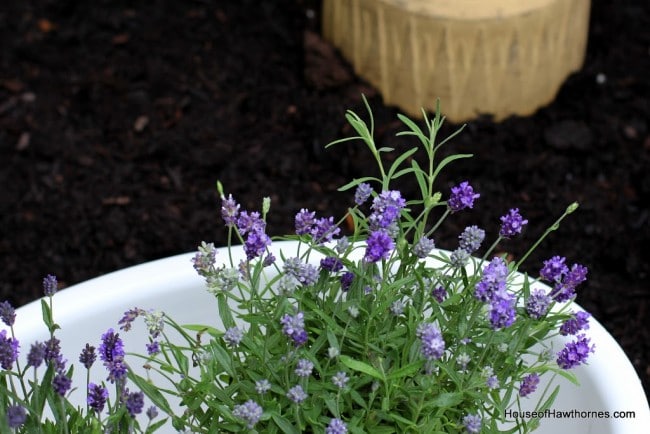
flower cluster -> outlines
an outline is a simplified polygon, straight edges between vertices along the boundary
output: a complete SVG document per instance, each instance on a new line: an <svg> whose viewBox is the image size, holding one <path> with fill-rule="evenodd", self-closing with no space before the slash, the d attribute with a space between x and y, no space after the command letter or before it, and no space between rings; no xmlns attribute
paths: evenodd
<svg viewBox="0 0 650 434"><path fill-rule="evenodd" d="M554 285L550 294L553 299L558 302L564 302L574 298L576 287L586 280L587 268L579 264L573 264L571 268L565 265L566 257L555 256L545 262L540 272L540 277L550 282Z"/></svg>

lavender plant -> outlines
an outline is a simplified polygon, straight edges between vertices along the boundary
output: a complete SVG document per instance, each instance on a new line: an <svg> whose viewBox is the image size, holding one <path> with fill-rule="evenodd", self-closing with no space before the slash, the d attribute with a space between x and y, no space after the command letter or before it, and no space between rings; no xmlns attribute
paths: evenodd
<svg viewBox="0 0 650 434"><path fill-rule="evenodd" d="M31 343L26 359L26 365L22 367L18 357L20 344L14 332L14 324L17 319L16 311L7 301L0 303L0 319L9 329L0 332L0 432L57 434L80 433L138 433L153 432L165 423L165 418L154 421L158 411L152 406L147 411L148 423L143 427L135 417L144 410L144 393L139 390L129 390L127 383L128 367L125 360L124 344L118 333L110 329L102 335L98 349L88 344L79 351L79 366L86 370L86 384L73 386L85 390L86 407L75 406L69 398L73 390L72 378L74 367L63 357L62 344L55 333L60 328L54 319L53 299L58 289L56 276L48 275L42 280L45 297L41 300L42 318L49 333L49 340ZM90 381L90 371L99 357L105 368L106 381L96 384ZM111 398L109 388L114 390Z"/></svg>
<svg viewBox="0 0 650 434"><path fill-rule="evenodd" d="M543 411L551 406L560 389L547 380L559 375L576 382L570 368L586 363L594 348L587 335L589 313L571 310L576 288L586 279L586 268L557 255L542 263L538 279L518 272L523 262L578 204L572 204L532 245L528 252L516 261L494 254L501 242L520 235L528 222L516 208L507 210L491 244L484 246L488 233L474 225L459 234L458 248L452 251L435 249L435 231L456 213L469 212L482 197L466 180L442 193L434 185L440 171L455 160L472 156L463 153L437 160L438 150L455 134L437 143L437 135L444 120L439 110L431 120L424 114L424 130L405 116L399 116L406 129L398 135L414 137L427 158L423 167L413 158L419 147L414 147L386 163L383 155L395 151L375 145L373 115L366 101L369 123L349 110L346 116L357 135L328 145L361 140L376 161L379 175L357 178L339 189L353 194L347 214L337 221L302 208L295 216L295 234L272 238L267 234L266 219L271 203L265 198L260 211L245 210L218 184L223 219L228 236L227 254L204 241L191 262L215 298L222 328L213 324L179 325L172 317L135 307L125 313L118 323L121 332L128 332L137 318L143 318L151 338L145 352L134 354L136 362L164 381L154 383L151 376L137 374L124 357L124 345L118 332L110 328L102 337L98 351L87 345L79 361L88 370L98 355L107 371L106 384L87 383L87 409L76 409L67 402L70 375L57 355L50 293L43 303L44 318L53 336L46 344L33 343L26 368L16 367L18 340L4 331L0 337L0 427L27 432L153 432L168 420L163 418L142 428L134 416L143 411L145 397L156 406L147 411L150 422L159 411L166 414L175 430L196 433L230 432L425 433L531 432L539 420L507 420L506 409L519 408L523 400L536 399L535 410ZM407 199L394 187L396 180L410 175L421 196ZM45 359L47 372L40 381L25 382L27 370L36 370ZM293 240L292 249L275 257L269 246L280 240ZM10 328L15 320L9 305L0 305L1 318ZM551 348L550 339L558 335L573 336L563 348ZM57 424L42 417L45 401L50 405ZM342 223L351 220L352 228L345 236ZM116 385L111 402L107 385Z"/></svg>

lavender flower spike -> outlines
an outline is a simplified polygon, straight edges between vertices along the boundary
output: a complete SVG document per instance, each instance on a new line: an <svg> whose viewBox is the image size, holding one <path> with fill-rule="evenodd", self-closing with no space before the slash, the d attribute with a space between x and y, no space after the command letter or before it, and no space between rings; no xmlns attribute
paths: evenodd
<svg viewBox="0 0 650 434"><path fill-rule="evenodd" d="M7 337L6 329L5 330L0 331L0 365L3 369L7 370L11 370L14 362L17 360L18 354L19 342L15 339L11 337Z"/></svg>
<svg viewBox="0 0 650 434"><path fill-rule="evenodd" d="M52 385L54 389L58 395L63 396L70 390L72 384L72 380L66 376L64 372L60 372L52 379Z"/></svg>
<svg viewBox="0 0 650 434"><path fill-rule="evenodd" d="M354 200L357 205L361 205L366 202L372 193L373 189L368 183L360 183L357 187L355 193Z"/></svg>
<svg viewBox="0 0 650 434"><path fill-rule="evenodd" d="M426 258L431 251L435 248L435 244L433 240L430 239L423 236L417 241L413 247L413 252L418 258L422 259Z"/></svg>
<svg viewBox="0 0 650 434"><path fill-rule="evenodd" d="M315 222L315 212L302 208L295 216L295 231L297 235L302 235L310 233Z"/></svg>
<svg viewBox="0 0 650 434"><path fill-rule="evenodd" d="M459 247L468 252L472 253L479 249L481 245L485 238L485 231L475 225L464 228L466 229L459 235Z"/></svg>
<svg viewBox="0 0 650 434"><path fill-rule="evenodd" d="M423 323L418 327L417 334L421 341L421 353L429 360L440 359L444 352L446 346L439 328L435 325L430 323Z"/></svg>
<svg viewBox="0 0 650 434"><path fill-rule="evenodd" d="M307 399L308 395L303 389L300 385L293 386L295 387L290 388L286 395L290 400L297 404L301 404L303 401Z"/></svg>
<svg viewBox="0 0 650 434"><path fill-rule="evenodd" d="M12 327L14 324L16 316L15 310L11 304L7 301L3 301L0 305L0 318L7 326Z"/></svg>
<svg viewBox="0 0 650 434"><path fill-rule="evenodd" d="M233 227L237 224L237 219L240 207L233 198L231 193L227 198L222 198L221 214L224 221L227 226Z"/></svg>
<svg viewBox="0 0 650 434"><path fill-rule="evenodd" d="M457 186L452 187L450 197L447 202L449 208L452 212L456 212L466 208L473 208L474 200L479 198L480 194L474 192L473 188L466 180Z"/></svg>
<svg viewBox="0 0 650 434"><path fill-rule="evenodd" d="M563 369L567 370L572 368L581 364L585 364L590 352L593 353L596 345L590 344L590 339L583 334L580 335L578 335L577 340L567 343L563 349L558 353L557 364Z"/></svg>
<svg viewBox="0 0 650 434"><path fill-rule="evenodd" d="M130 416L134 418L138 414L142 412L144 405L144 396L143 392L132 392L127 395L125 405Z"/></svg>
<svg viewBox="0 0 650 434"><path fill-rule="evenodd" d="M577 313L573 314L571 318L567 320L561 325L560 330L560 334L564 336L577 334L581 330L589 329L589 320L590 314L584 311L578 311Z"/></svg>
<svg viewBox="0 0 650 434"><path fill-rule="evenodd" d="M58 288L58 284L57 279L54 275L47 275L43 280L43 290L45 295L49 297L49 296L53 296L56 292Z"/></svg>
<svg viewBox="0 0 650 434"><path fill-rule="evenodd" d="M531 292L529 297L526 301L525 307L526 311L530 317L535 319L539 319L544 316L547 312L552 301L552 299L544 290L540 289L536 289Z"/></svg>
<svg viewBox="0 0 650 434"><path fill-rule="evenodd" d="M394 248L395 247L394 242L390 236L383 230L376 230L378 231L371 232L367 240L367 246L364 258L365 262L376 262L382 259L387 259Z"/></svg>
<svg viewBox="0 0 650 434"><path fill-rule="evenodd" d="M25 408L19 405L11 405L6 410L6 418L9 428L17 428L23 425L27 418Z"/></svg>
<svg viewBox="0 0 650 434"><path fill-rule="evenodd" d="M303 328L305 327L304 320L304 313L300 312L293 316L285 314L280 321L283 326L282 330L285 335L293 340L295 346L299 346L307 342L308 336L306 330Z"/></svg>
<svg viewBox="0 0 650 434"><path fill-rule="evenodd" d="M109 372L108 380L112 382L126 377L127 369L123 359L125 354L122 341L118 334L113 331L113 329L109 329L106 333L102 335L102 343L98 350L100 358Z"/></svg>
<svg viewBox="0 0 650 434"><path fill-rule="evenodd" d="M463 419L463 424L467 432L471 434L476 434L480 433L482 424L482 419L479 415L467 414Z"/></svg>
<svg viewBox="0 0 650 434"><path fill-rule="evenodd" d="M81 353L79 357L79 361L86 369L90 369L94 363L96 359L95 347L88 344L86 344Z"/></svg>
<svg viewBox="0 0 650 434"><path fill-rule="evenodd" d="M88 385L87 403L90 409L91 409L97 413L101 413L105 405L108 398L108 390L104 387L100 385L97 385L91 382Z"/></svg>
<svg viewBox="0 0 650 434"><path fill-rule="evenodd" d="M348 430L347 425L340 419L335 418L330 420L330 422L325 430L325 434L347 434Z"/></svg>
<svg viewBox="0 0 650 434"><path fill-rule="evenodd" d="M258 403L253 400L249 400L243 404L236 405L233 410L233 415L243 420L247 424L247 428L252 429L259 420L263 413L263 409Z"/></svg>
<svg viewBox="0 0 650 434"><path fill-rule="evenodd" d="M516 209L510 209L508 214L504 215L500 219L502 223L499 235L504 238L510 238L520 233L525 225L528 223L528 220L524 220L522 216L520 215L519 210L515 208Z"/></svg>
<svg viewBox="0 0 650 434"><path fill-rule="evenodd" d="M535 391L538 385L540 380L538 374L533 373L524 377L521 383L519 391L519 395L522 397L526 397Z"/></svg>

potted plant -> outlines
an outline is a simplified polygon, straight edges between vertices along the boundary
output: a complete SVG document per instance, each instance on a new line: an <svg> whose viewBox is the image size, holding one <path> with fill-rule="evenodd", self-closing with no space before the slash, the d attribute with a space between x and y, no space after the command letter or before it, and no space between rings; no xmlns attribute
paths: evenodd
<svg viewBox="0 0 650 434"><path fill-rule="evenodd" d="M323 4L322 25L324 35L352 65L356 73L378 89L387 104L393 104L413 116L420 116L420 106L434 111L436 98L446 101L446 116L456 123L484 114L491 114L497 122L511 115L528 115L552 101L568 75L580 69L584 61L588 32L590 4L589 0L367 0L325 0Z"/></svg>
<svg viewBox="0 0 650 434"><path fill-rule="evenodd" d="M528 256L578 205L573 203L532 245L530 251L514 261L494 254L496 246L521 233L528 223L516 208L501 217L501 230L490 239L482 229L471 225L460 234L458 248L449 252L435 248L435 230L448 218L472 208L481 198L465 180L444 193L436 189L435 179L444 167L467 154L452 155L437 162L436 155L447 140L436 141L443 117L424 118L425 130L403 115L404 136L413 136L428 156L423 166L412 158L416 147L396 157L388 167L382 155L393 150L376 147L372 137L374 126L369 106L369 123L350 111L346 116L358 135L332 144L361 139L377 162L379 176L355 179L340 189L355 192L348 214L338 222L302 208L295 216L296 234L270 239L265 222L272 205L265 198L259 211L244 210L219 184L221 210L230 243L222 249L203 242L196 253L177 256L112 273L58 293L55 277L44 278L45 299L15 310L5 302L0 307L0 318L7 327L0 337L0 426L3 432L235 432L324 432L328 434L374 432L529 432L540 426L540 431L638 433L650 419L647 400L631 365L612 337L572 300L588 270L555 255L540 265L539 278L518 271ZM421 198L406 198L393 188L394 180L410 176L421 191ZM351 221L350 234L342 234L341 222Z"/></svg>

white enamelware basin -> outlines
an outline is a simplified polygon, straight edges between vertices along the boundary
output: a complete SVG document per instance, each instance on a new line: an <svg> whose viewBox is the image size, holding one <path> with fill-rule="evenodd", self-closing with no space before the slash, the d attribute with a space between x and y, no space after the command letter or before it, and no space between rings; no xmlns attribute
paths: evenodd
<svg viewBox="0 0 650 434"><path fill-rule="evenodd" d="M111 327L124 338L126 351L144 353L148 340L144 324L139 320L129 333L121 332L117 323L126 310L136 307L163 311L180 324L207 324L221 328L216 301L205 289L203 279L194 271L191 260L195 253L187 253L138 265L95 278L60 291L54 296L54 319L62 328L56 332L61 342L64 358L76 365L72 386L80 389L72 393L72 401L85 408L85 371L78 362L79 353L86 343L98 347L103 333ZM650 411L647 398L634 368L617 342L595 319L591 318L588 335L596 346L596 352L589 357L589 364L575 368L580 388L560 377L561 392L552 407L553 413L542 420L538 433L607 434L647 433L650 426ZM49 335L42 321L40 300L18 308L14 330L21 345L21 366L25 366L25 357L32 342L48 340ZM296 245L292 242L274 242L270 249L278 259L282 250L286 258L292 256ZM97 382L106 381L106 372L98 360L91 371L91 381ZM245 256L241 248L233 248L233 259L235 264ZM226 249L218 249L217 262L225 262L228 258ZM170 425L159 431L164 434L176 432ZM139 362L132 358L128 361L136 370ZM565 341L560 339L553 348L561 349ZM318 260L316 255L312 255L312 260Z"/></svg>

